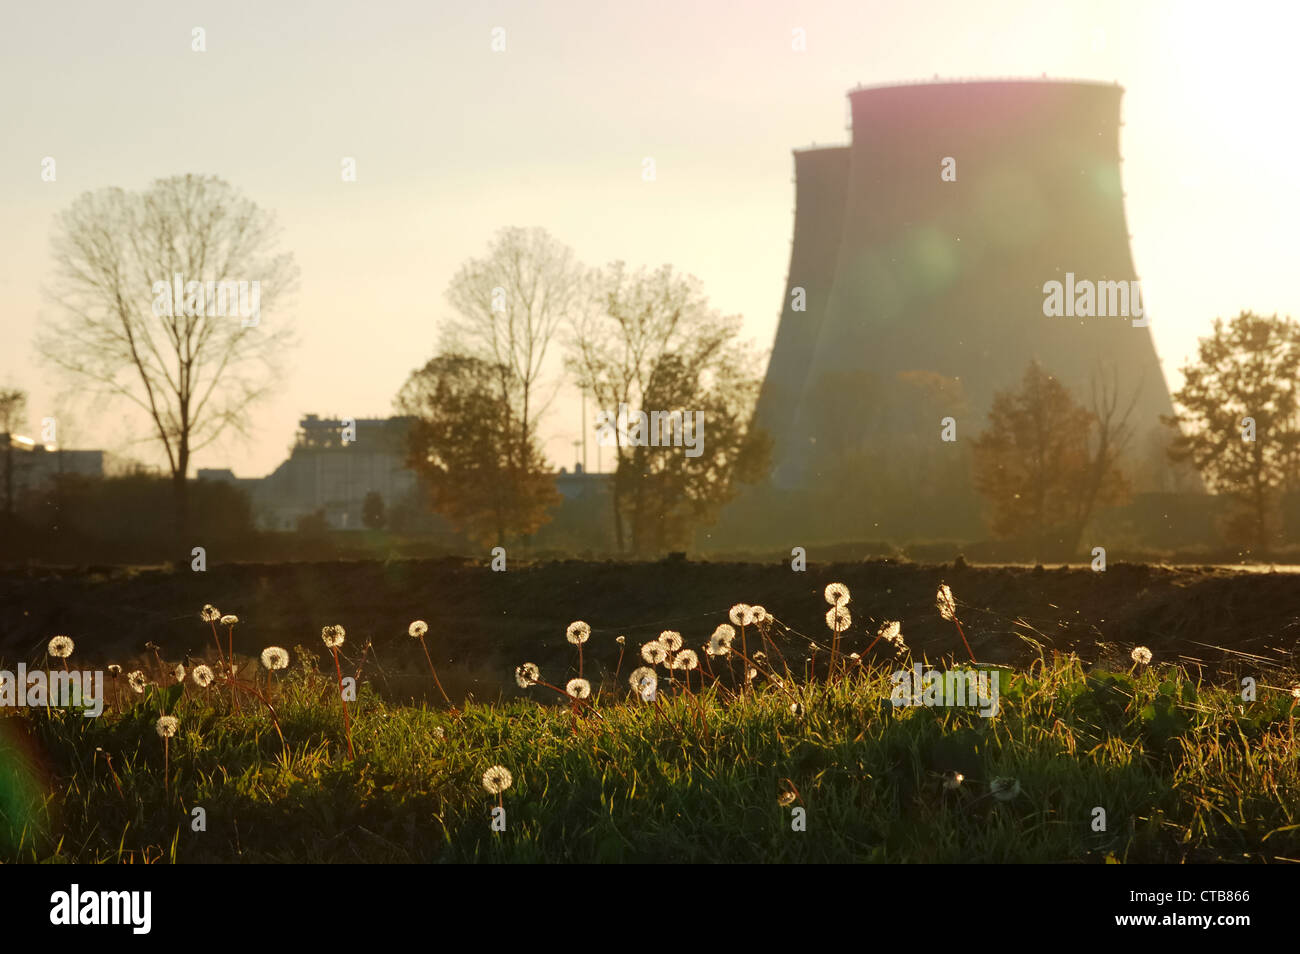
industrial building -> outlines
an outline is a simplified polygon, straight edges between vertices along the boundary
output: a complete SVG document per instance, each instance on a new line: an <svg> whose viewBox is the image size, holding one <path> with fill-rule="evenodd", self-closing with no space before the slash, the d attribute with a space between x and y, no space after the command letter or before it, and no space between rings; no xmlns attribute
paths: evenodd
<svg viewBox="0 0 1300 954"><path fill-rule="evenodd" d="M1139 280L1130 252L1121 175L1119 85L1080 81L1016 80L919 83L851 90L851 145L795 151L794 237L781 319L753 423L774 437L772 478L739 512L767 512L769 525L809 526L812 497L847 466L862 474L867 495L872 474L891 465L911 466L916 479L909 498L909 474L897 474L898 496L889 507L924 511L933 492L918 472L941 460L940 419L953 417L957 435L950 457L985 427L995 392L1014 389L1035 360L1086 404L1096 383L1107 382L1133 407L1130 475L1137 492L1200 488L1193 474L1175 473L1163 459L1168 432L1160 418L1174 412L1151 334L1149 315L1048 317L1044 290L1054 282L1130 283ZM923 451L925 465L900 463Z"/></svg>
<svg viewBox="0 0 1300 954"><path fill-rule="evenodd" d="M364 419L348 420L308 415L302 418L289 457L269 475L261 478L238 478L228 469L198 469L197 479L229 482L248 492L256 526L263 530L295 530L301 518L322 512L330 529L362 529L363 507L367 494L378 493L388 511L413 499L417 484L414 472L406 467L406 441L410 423L409 418Z"/></svg>

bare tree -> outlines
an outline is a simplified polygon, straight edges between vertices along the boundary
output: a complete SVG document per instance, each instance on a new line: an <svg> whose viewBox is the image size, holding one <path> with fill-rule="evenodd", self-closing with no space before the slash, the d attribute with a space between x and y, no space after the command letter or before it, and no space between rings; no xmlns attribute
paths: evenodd
<svg viewBox="0 0 1300 954"><path fill-rule="evenodd" d="M618 549L624 550L628 528L634 553L687 544L695 527L716 518L719 508L738 492L738 482L754 482L766 472L770 462L771 438L749 428L761 379L754 356L736 341L740 318L722 316L710 307L697 279L675 275L670 266L629 273L620 261L603 270L593 281L593 299L572 325L567 362L581 387L594 395L602 415L618 415L623 404L629 412L648 411L702 415L707 427L707 443L693 457L678 446L648 446L645 441L623 441L607 418L603 436L614 443L617 463L612 500Z"/></svg>
<svg viewBox="0 0 1300 954"><path fill-rule="evenodd" d="M1070 526L1072 536L1071 553L1076 548L1088 521L1099 501L1116 502L1128 495L1129 485L1120 465L1133 435L1130 418L1140 396L1141 384L1135 385L1122 408L1117 370L1112 366L1096 370L1090 381L1091 403L1090 409L1094 425L1089 434L1089 448L1086 471L1081 484L1081 489L1074 502L1074 516Z"/></svg>
<svg viewBox="0 0 1300 954"><path fill-rule="evenodd" d="M1029 536L1040 560L1056 555L1071 557L1096 506L1120 502L1129 493L1128 482L1119 466L1119 452L1128 440L1127 411L1120 412L1117 387L1103 378L1094 378L1094 410L1078 405L1067 388L1035 362L1031 362L1018 389L996 392L987 427L972 443L973 483L992 506L992 530L1001 537Z"/></svg>
<svg viewBox="0 0 1300 954"><path fill-rule="evenodd" d="M19 389L0 389L0 430L5 442L5 517L12 520L14 499L13 476L14 465L13 452L13 434L16 428L24 425L26 417L27 397L26 393Z"/></svg>
<svg viewBox="0 0 1300 954"><path fill-rule="evenodd" d="M57 274L47 295L57 307L57 319L37 336L37 350L77 384L134 404L149 417L152 435L164 450L175 489L177 535L184 536L188 522L186 479L192 456L228 429L246 434L247 411L278 379L278 359L293 337L285 322L265 323L262 314L294 289L298 273L291 254L278 252L274 219L219 178L188 175L157 180L142 193L110 188L83 195L59 216L53 246Z"/></svg>
<svg viewBox="0 0 1300 954"><path fill-rule="evenodd" d="M569 249L541 228L505 228L498 232L484 257L467 261L452 279L445 296L459 314L443 326L443 352L475 357L499 369L501 396L510 400L520 438L516 451L524 454L538 422L556 392L542 393L540 381L548 349L562 321L571 316L583 296L585 271Z"/></svg>

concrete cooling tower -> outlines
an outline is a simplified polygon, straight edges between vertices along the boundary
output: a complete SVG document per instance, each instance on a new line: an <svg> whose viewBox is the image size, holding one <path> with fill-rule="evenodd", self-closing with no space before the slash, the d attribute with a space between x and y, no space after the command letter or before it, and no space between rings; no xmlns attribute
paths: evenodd
<svg viewBox="0 0 1300 954"><path fill-rule="evenodd" d="M798 445L799 441L792 428L832 288L843 223L848 184L849 146L794 151L796 196L794 234L787 286L771 359L756 408L755 419L774 439L774 447Z"/></svg>
<svg viewBox="0 0 1300 954"><path fill-rule="evenodd" d="M883 455L897 436L877 422L869 430L845 408L846 382L871 379L888 395L900 373L923 372L952 383L922 423L925 440L938 441L940 411L956 415L959 441L968 441L985 427L994 392L1016 388L1034 359L1088 404L1092 379L1101 373L1116 384L1124 403L1136 401L1130 419L1136 445L1162 433L1159 417L1173 411L1140 296L1130 299L1134 279L1121 187L1119 142L1121 87L1087 82L1003 81L906 85L852 91L852 146L796 152L797 202L795 233L785 304L755 422L774 436L773 486L782 490L806 489L822 478L823 462L837 447L875 443ZM806 311L792 311L792 288L806 290ZM1048 282L1062 283L1057 302L1046 305Z"/></svg>

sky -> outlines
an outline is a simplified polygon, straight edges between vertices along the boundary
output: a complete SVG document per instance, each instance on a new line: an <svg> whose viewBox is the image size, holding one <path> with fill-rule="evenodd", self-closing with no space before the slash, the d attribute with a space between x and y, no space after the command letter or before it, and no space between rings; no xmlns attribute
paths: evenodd
<svg viewBox="0 0 1300 954"><path fill-rule="evenodd" d="M449 279L504 226L542 226L589 264L671 265L700 279L715 308L744 317L743 335L769 350L782 304L793 222L792 148L848 142L846 94L854 85L944 79L1048 78L1117 81L1125 88L1121 149L1131 247L1163 369L1172 388L1213 319L1246 310L1300 317L1299 77L1294 46L1300 7L1282 3L1201 4L1132 0L957 2L551 2L215 2L59 3L6 5L0 16L0 289L0 385L26 389L32 428L54 415L66 447L101 448L161 465L144 421L129 406L90 401L38 359L32 340L54 313L44 293L54 275L49 243L56 215L82 193L113 185L137 191L159 177L190 173L219 175L276 217L301 271L299 291L283 310L261 320L293 322L299 341L276 392L254 411L250 439L226 438L197 455L195 467L231 467L240 477L267 474L285 458L299 418L308 413L346 417L386 416L406 376L435 353ZM576 391L563 385L539 432L551 462L572 468L582 422ZM342 181L342 157L356 159L356 182ZM56 181L42 181L43 158L55 158ZM191 50L195 27L205 30L206 52ZM655 159L656 181L641 178L645 157ZM495 28L504 28L505 51L491 49ZM794 30L804 30L806 50L794 50Z"/></svg>

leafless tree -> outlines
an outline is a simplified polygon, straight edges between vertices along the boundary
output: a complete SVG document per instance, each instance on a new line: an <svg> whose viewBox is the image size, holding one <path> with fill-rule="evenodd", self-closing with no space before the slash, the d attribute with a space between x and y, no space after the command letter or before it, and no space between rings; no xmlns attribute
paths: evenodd
<svg viewBox="0 0 1300 954"><path fill-rule="evenodd" d="M152 436L164 450L175 488L177 531L183 536L188 523L186 479L192 456L227 430L246 433L248 410L278 379L279 359L293 335L286 321L265 316L294 289L298 273L291 254L279 252L274 218L219 178L187 175L157 180L141 193L109 188L83 195L58 217L53 247L57 273L47 295L56 307L56 319L37 336L37 348L46 360L67 374L75 384L133 404L149 418ZM231 307L229 296L214 303L209 296L223 294L245 281L251 318ZM170 291L179 274L184 297L178 302Z"/></svg>
<svg viewBox="0 0 1300 954"><path fill-rule="evenodd" d="M992 508L992 530L1001 537L1028 536L1039 560L1053 556L1072 557L1095 508L1126 500L1130 485L1120 466L1120 453L1127 442L1132 401L1121 412L1118 387L1113 377L1093 376L1093 409L1077 403L1068 388L1035 361L1029 365L1019 387L995 393L988 426L972 443L972 472L974 487L986 497Z"/></svg>
<svg viewBox="0 0 1300 954"><path fill-rule="evenodd" d="M484 257L467 261L454 276L445 295L458 314L443 326L443 352L475 357L500 369L502 397L510 401L520 436L518 450L523 454L540 418L555 395L555 388L544 394L540 382L547 353L561 322L570 317L582 301L586 271L570 250L543 229L506 228L497 233Z"/></svg>
<svg viewBox="0 0 1300 954"><path fill-rule="evenodd" d="M694 459L675 447L652 447L614 439L616 466L612 497L616 541L621 551L630 543L633 553L689 544L695 528L715 520L720 507L736 495L739 483L752 483L766 473L770 463L771 437L749 427L761 380L755 358L738 338L740 317L722 315L710 306L698 280L676 274L670 266L630 271L618 261L593 276L588 306L577 314L569 330L567 363L579 386L594 396L600 410L615 415L623 404L631 410L697 411L707 417L707 447Z"/></svg>
<svg viewBox="0 0 1300 954"><path fill-rule="evenodd" d="M1127 401L1122 406L1117 371L1111 365L1095 369L1090 381L1091 403L1090 410L1094 420L1090 441L1087 470L1081 492L1075 500L1075 514L1072 524L1075 548L1099 499L1120 499L1128 493L1128 484L1120 464L1134 434L1130 420L1141 393L1141 381L1133 387ZM1106 486L1108 481L1122 482L1124 486L1121 493L1111 493Z"/></svg>

